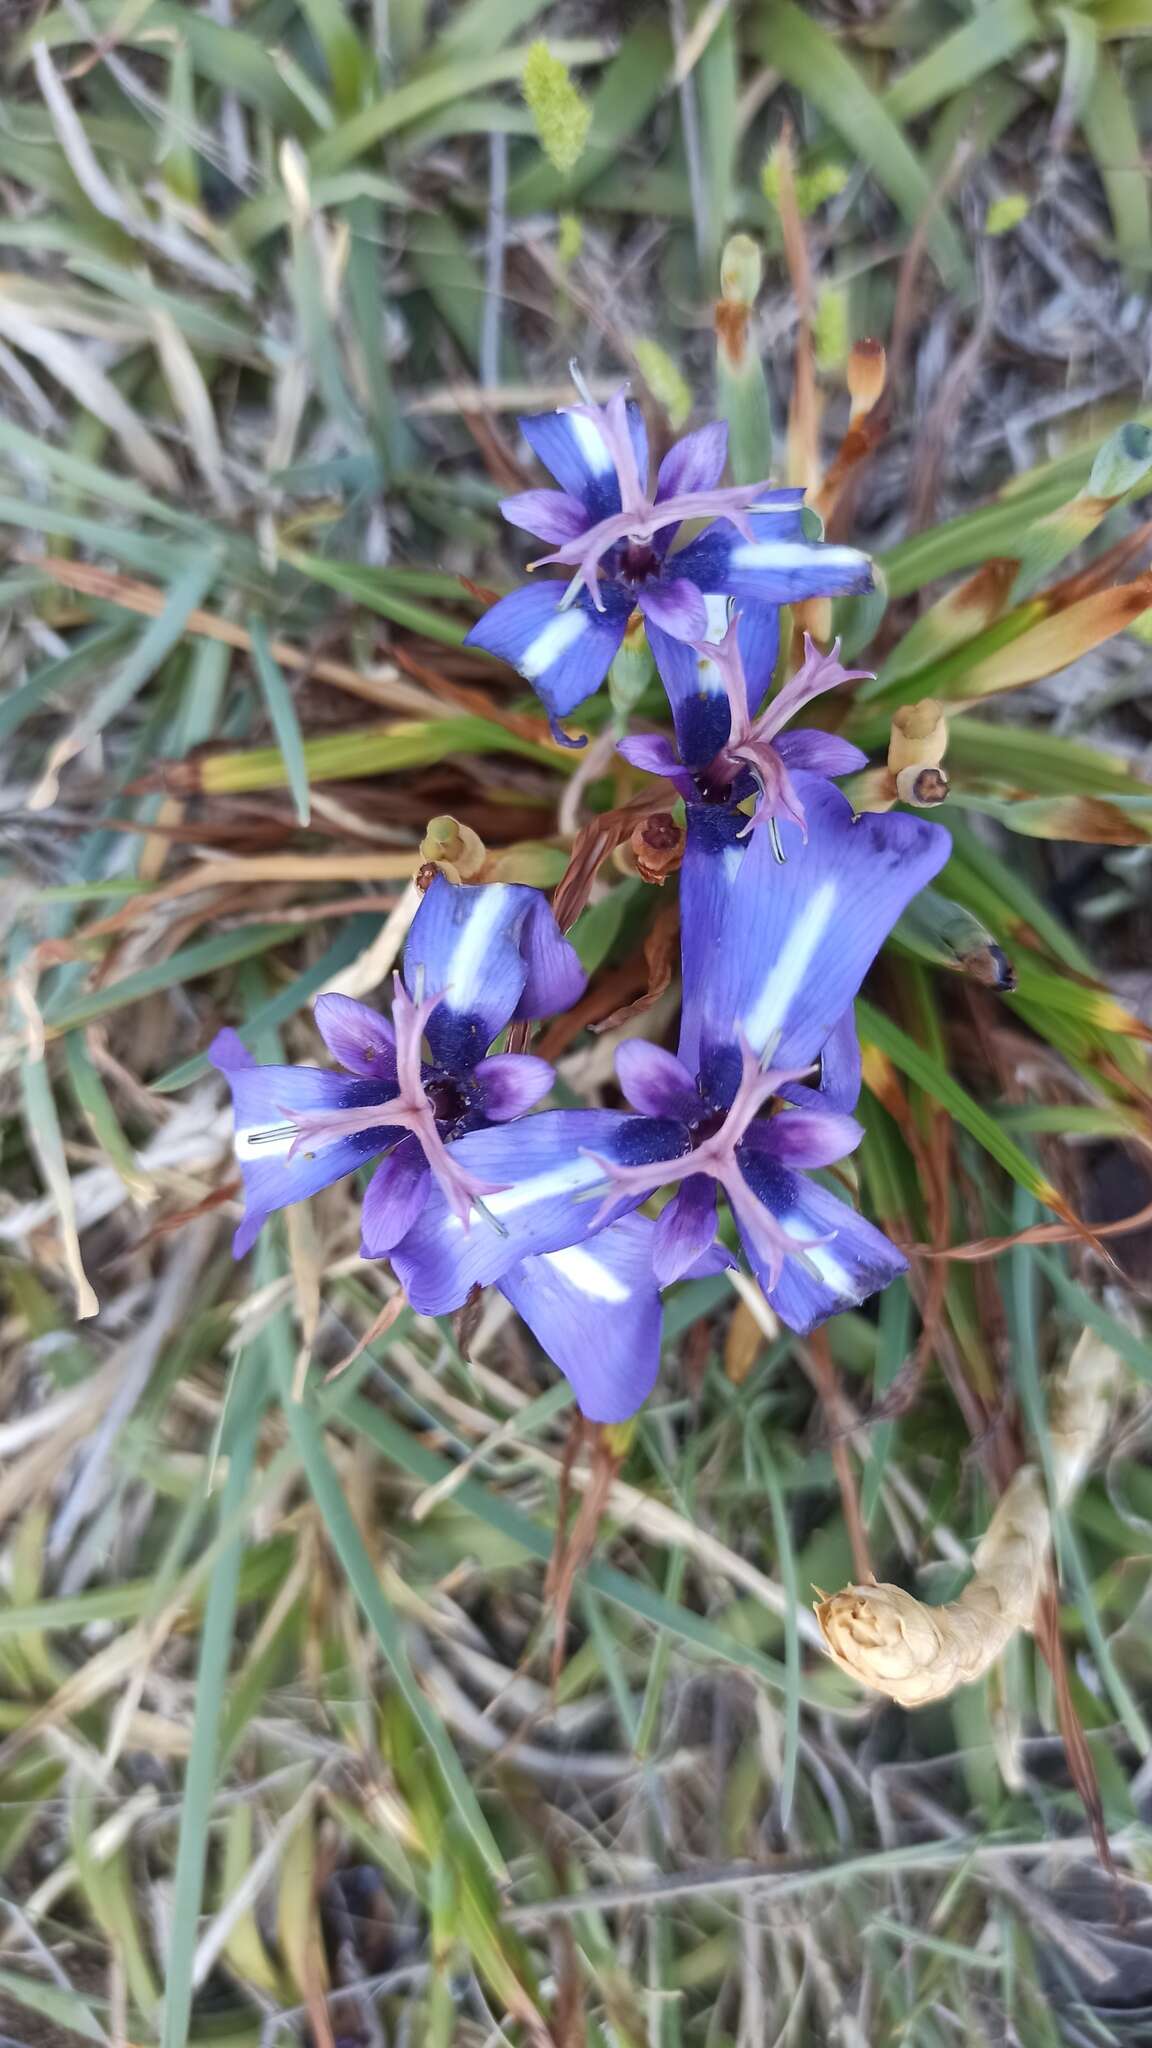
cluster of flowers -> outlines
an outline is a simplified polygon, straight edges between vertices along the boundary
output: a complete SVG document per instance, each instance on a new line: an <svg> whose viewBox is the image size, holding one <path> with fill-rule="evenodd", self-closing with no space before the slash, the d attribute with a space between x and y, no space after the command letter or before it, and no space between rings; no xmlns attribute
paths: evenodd
<svg viewBox="0 0 1152 2048"><path fill-rule="evenodd" d="M521 424L562 488L524 492L503 505L507 519L556 546L544 560L570 569L497 602L469 636L530 679L555 723L599 686L638 607L671 705L677 745L653 735L621 742L626 759L671 781L686 807L686 845L680 878L682 1003L678 1052L629 1037L616 1056L625 1109L539 1109L554 1074L540 1057L494 1050L512 1019L541 1019L571 1006L586 980L543 895L526 885L430 883L410 931L390 1019L344 996L321 996L314 1016L340 1071L257 1065L233 1031L219 1034L211 1055L231 1084L246 1207L234 1250L245 1253L269 1214L376 1160L363 1201L362 1253L390 1260L413 1308L430 1316L458 1309L476 1287L494 1283L531 1327L593 1421L625 1419L650 1393L659 1365L662 1289L735 1263L718 1234L718 1196L724 1196L744 1257L779 1317L801 1334L885 1286L906 1264L891 1242L809 1172L835 1165L859 1144L860 1059L851 1006L865 974L897 916L947 859L948 834L915 813L857 814L830 780L864 764L858 749L823 731L781 731L797 709L849 673L809 643L800 671L761 709L776 661L781 604L869 588L866 556L804 538L801 491L719 486L727 451L723 424L686 436L664 458L651 499L641 413L620 394L601 409L587 403ZM710 522L674 552L677 527ZM639 1212L658 1193L668 1196L655 1219Z"/></svg>

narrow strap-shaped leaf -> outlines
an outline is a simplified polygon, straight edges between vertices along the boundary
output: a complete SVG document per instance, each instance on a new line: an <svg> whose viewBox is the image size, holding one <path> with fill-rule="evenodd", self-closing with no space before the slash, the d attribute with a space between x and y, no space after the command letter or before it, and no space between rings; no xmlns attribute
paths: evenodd
<svg viewBox="0 0 1152 2048"><path fill-rule="evenodd" d="M967 280L968 266L963 244L933 188L926 171L895 120L836 41L817 20L791 0L771 0L763 12L759 44L763 57L818 109L830 126L847 141L914 229L931 213L926 240L943 279L953 288Z"/></svg>
<svg viewBox="0 0 1152 2048"><path fill-rule="evenodd" d="M254 663L264 700L283 761L298 821L303 827L309 824L311 803L307 768L301 731L294 701L283 674L272 652L265 625L259 618L253 617L248 621Z"/></svg>
<svg viewBox="0 0 1152 2048"><path fill-rule="evenodd" d="M1063 1206L1057 1191L1015 1142L1005 1135L992 1116L959 1085L937 1059L886 1016L862 998L857 1001L857 1018L862 1040L874 1046L941 1105L1001 1165L1011 1178L1039 1201L1063 1213Z"/></svg>

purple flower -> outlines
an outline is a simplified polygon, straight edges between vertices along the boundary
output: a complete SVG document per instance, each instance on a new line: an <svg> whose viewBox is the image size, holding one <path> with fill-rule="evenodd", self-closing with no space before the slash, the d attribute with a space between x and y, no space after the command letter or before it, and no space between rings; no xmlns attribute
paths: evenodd
<svg viewBox="0 0 1152 2048"><path fill-rule="evenodd" d="M802 531L803 490L719 485L727 454L727 425L718 421L676 442L660 466L654 494L648 495L648 450L642 415L621 390L603 407L587 403L519 422L529 443L560 484L560 490L530 490L504 501L501 509L509 522L556 545L532 567L559 564L573 571L570 577L535 583L500 600L470 631L468 641L508 660L533 686L555 723L595 691L608 671L634 609L642 611L658 668L671 692L676 647L708 638L716 612L707 599L734 597L742 601L741 642L749 674L766 685L775 657L778 606L786 602L871 588L869 559L854 549L809 542ZM703 519L713 522L682 548L669 552L680 524Z"/></svg>
<svg viewBox="0 0 1152 2048"><path fill-rule="evenodd" d="M219 1033L209 1055L231 1084L236 1121L235 1148L244 1181L246 1212L233 1244L236 1257L248 1250L270 1212L305 1198L385 1153L366 1191L363 1215L363 1254L382 1257L413 1226L434 1185L454 1216L466 1223L475 1204L496 1186L467 1171L448 1147L463 1132L514 1119L533 1107L553 1084L552 1068L533 1055L485 1054L511 1017L540 1017L569 1006L586 986L583 971L538 890L518 885L454 886L437 875L419 907L406 945L403 978L396 976L392 1020L347 997L319 997L314 1012L321 1036L345 1072L256 1064L233 1030Z"/></svg>
<svg viewBox="0 0 1152 2048"><path fill-rule="evenodd" d="M782 1319L801 1333L865 1298L905 1268L903 1254L807 1172L844 1158L860 1140L860 1126L834 1100L855 1087L853 1057L844 1049L851 1003L877 950L909 899L936 874L950 851L946 832L916 815L854 815L845 799L823 778L802 774L796 784L808 816L808 842L790 817L779 826L789 858L779 866L767 834L740 840L741 813L701 806L696 814L714 837L689 839L684 872L687 901L710 902L713 914L699 925L693 950L709 957L708 971L690 970L686 924L685 1009L680 1056L632 1040L621 1048L617 1072L636 1114L601 1110L543 1112L511 1133L494 1129L465 1136L452 1148L465 1169L502 1185L467 1231L436 1194L394 1258L413 1303L433 1314L454 1307L476 1284L501 1283L519 1259L579 1246L595 1259L601 1230L660 1189L676 1190L655 1225L652 1248L655 1279L664 1286L713 1253L718 1189L728 1200L747 1259ZM822 1049L831 1047L835 1083L821 1095L803 1085ZM634 1407L644 1395L633 1372L625 1390Z"/></svg>
<svg viewBox="0 0 1152 2048"><path fill-rule="evenodd" d="M219 1033L209 1055L231 1084L247 1211L233 1243L237 1258L247 1252L270 1212L311 1195L384 1153L363 1201L362 1249L366 1257L389 1256L403 1280L410 1270L404 1250L432 1197L465 1232L488 1213L484 1198L507 1192L516 1176L514 1124L552 1085L551 1066L532 1055L484 1054L511 1016L539 1016L567 1006L584 990L584 974L538 891L514 885L454 886L438 876L422 902L406 946L403 981L397 977L392 1021L348 997L321 996L314 1010L324 1041L345 1072L258 1065L233 1030ZM510 1259L498 1285L575 1388L583 1412L595 1421L619 1421L650 1389L658 1371L661 1311L652 1258L653 1223L632 1215L600 1232L594 1245ZM455 1140L492 1125L513 1140L508 1163L497 1178L474 1173L460 1160ZM718 1271L717 1258L705 1257L697 1270Z"/></svg>
<svg viewBox="0 0 1152 2048"><path fill-rule="evenodd" d="M741 830L749 832L762 823L790 819L806 834L805 813L791 776L795 771L831 778L866 766L867 756L848 741L818 730L781 731L791 717L811 699L846 682L863 679L869 672L846 670L840 662L838 644L823 654L805 634L805 658L799 670L757 714L753 713L739 639L739 620L733 617L719 642L701 641L678 647L668 668L669 690L679 750L663 735L642 735L621 740L617 750L635 766L670 780L687 803L738 801L756 790L756 808Z"/></svg>

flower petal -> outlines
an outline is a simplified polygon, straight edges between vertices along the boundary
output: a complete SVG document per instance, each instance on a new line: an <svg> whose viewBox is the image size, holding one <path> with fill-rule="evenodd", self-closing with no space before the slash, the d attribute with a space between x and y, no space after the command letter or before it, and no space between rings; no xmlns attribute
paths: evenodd
<svg viewBox="0 0 1152 2048"><path fill-rule="evenodd" d="M722 420L709 424L681 438L668 451L660 465L654 502L659 505L666 499L697 491L710 491L719 484L726 464L728 445L728 423Z"/></svg>
<svg viewBox="0 0 1152 2048"><path fill-rule="evenodd" d="M418 1141L408 1135L376 1169L365 1192L361 1220L361 1255L366 1258L386 1257L414 1225L429 1197L433 1184L432 1175Z"/></svg>
<svg viewBox="0 0 1152 2048"><path fill-rule="evenodd" d="M727 916L730 896L753 841L746 834L748 818L733 806L696 804L686 807L686 843L680 875L682 999L678 1057L693 1075L698 1071L704 1003L709 980L717 965L717 949Z"/></svg>
<svg viewBox="0 0 1152 2048"><path fill-rule="evenodd" d="M762 717L762 732L765 737L774 737L803 706L818 696L849 682L871 679L872 671L848 671L839 660L839 640L828 653L817 647L809 634L804 635L805 656L800 668L782 687L768 705Z"/></svg>
<svg viewBox="0 0 1152 2048"><path fill-rule="evenodd" d="M499 1187L500 1191L485 1198L484 1213L473 1211L468 1229L449 1210L439 1190L435 1188L420 1218L393 1256L394 1267L417 1313L440 1314L460 1306L474 1286L498 1281L520 1257L577 1244L594 1235L601 1203L595 1198L607 1180L598 1156L612 1155L622 1129L640 1121L617 1112L593 1110L545 1111L518 1123L470 1133L448 1147L452 1156L468 1172Z"/></svg>
<svg viewBox="0 0 1152 2048"><path fill-rule="evenodd" d="M674 573L690 576L704 592L723 592L727 587L725 580L731 546L739 540L738 530L726 519L716 519L669 557L669 569ZM758 510L748 515L753 534L761 539L774 538L782 542L802 541L804 532L803 511L805 492L799 486L763 492L757 501Z"/></svg>
<svg viewBox="0 0 1152 2048"><path fill-rule="evenodd" d="M317 998L313 1012L318 1029L330 1053L347 1071L365 1078L380 1078L393 1090L396 1082L395 1032L390 1020L368 1006L340 994L325 994Z"/></svg>
<svg viewBox="0 0 1152 2048"><path fill-rule="evenodd" d="M678 754L668 737L658 734L640 734L627 737L618 742L616 751L631 764L644 772L663 777L673 784L678 793L689 804L697 799L696 787L690 775L681 767Z"/></svg>
<svg viewBox="0 0 1152 2048"><path fill-rule="evenodd" d="M520 429L540 461L549 469L565 493L582 501L590 521L598 521L621 510L620 492L614 462L594 420L580 410L558 411L519 419ZM648 468L647 434L639 406L632 401L627 404L627 419L641 484L646 483Z"/></svg>
<svg viewBox="0 0 1152 2048"><path fill-rule="evenodd" d="M533 1055L504 1053L488 1057L477 1067L475 1076L480 1092L484 1115L493 1122L505 1122L526 1114L548 1093L554 1082L554 1071L548 1062Z"/></svg>
<svg viewBox="0 0 1152 2048"><path fill-rule="evenodd" d="M738 643L744 670L749 714L755 715L764 697L771 686L779 652L780 632L780 610L778 606L745 598L740 605L738 619Z"/></svg>
<svg viewBox="0 0 1152 2048"><path fill-rule="evenodd" d="M805 540L800 514L801 500L792 492L765 493L759 504L774 503L772 514L754 512L750 517L751 539L742 536L729 521L717 521L670 559L670 567L697 582L702 589L777 605L815 596L835 596L872 588L872 568L868 557L854 548Z"/></svg>
<svg viewBox="0 0 1152 2048"><path fill-rule="evenodd" d="M663 1048L638 1038L625 1039L617 1048L615 1059L616 1070L622 1091L631 1105L642 1115L688 1121L694 1120L700 1114L701 1104L692 1073L678 1058Z"/></svg>
<svg viewBox="0 0 1152 2048"><path fill-rule="evenodd" d="M264 1066L251 1061L234 1032L225 1032L209 1047L209 1058L230 1082L235 1120L234 1148L244 1184L245 1215L233 1241L234 1256L243 1257L271 1212L307 1198L378 1156L404 1134L396 1128L382 1125L288 1157L297 1137L290 1121L293 1111L368 1106L389 1096L389 1085L305 1066Z"/></svg>
<svg viewBox="0 0 1152 2048"><path fill-rule="evenodd" d="M649 644L669 700L681 760L687 770L700 770L708 766L730 737L732 723L730 699L724 677L716 664L670 633L648 615L646 622ZM719 643L727 628L729 607L725 597L712 596L704 599L706 633L700 637Z"/></svg>
<svg viewBox="0 0 1152 2048"><path fill-rule="evenodd" d="M712 1246L716 1233L716 1183L705 1175L694 1175L683 1181L656 1221L652 1260L657 1280L661 1286L669 1285L687 1274Z"/></svg>
<svg viewBox="0 0 1152 2048"><path fill-rule="evenodd" d="M519 884L455 885L439 874L427 890L411 927L404 954L404 983L410 995L442 996L425 1029L435 1062L455 1074L467 1073L476 1064L512 1017L539 1017L569 1007L583 992L587 980L575 951L561 935L546 899L536 888Z"/></svg>
<svg viewBox="0 0 1152 2048"><path fill-rule="evenodd" d="M845 1112L854 1110L859 1099L862 1082L862 1056L855 1024L854 1006L849 1008L833 1029L820 1051L818 1082L811 1088L795 1083L782 1086L780 1093L787 1100L801 1106L832 1109Z"/></svg>
<svg viewBox="0 0 1152 2048"><path fill-rule="evenodd" d="M778 1284L774 1288L753 1247L744 1239L746 1253L773 1309L788 1326L803 1336L835 1314L858 1305L907 1269L907 1259L880 1231L826 1189L755 1154L744 1153L741 1162L746 1181L789 1236L801 1240L827 1240L786 1259Z"/></svg>
<svg viewBox="0 0 1152 2048"><path fill-rule="evenodd" d="M704 599L696 585L687 578L679 577L662 582L654 581L640 589L637 601L647 623L653 623L665 633L684 641L701 640L707 632L708 619Z"/></svg>
<svg viewBox="0 0 1152 2048"><path fill-rule="evenodd" d="M404 949L404 985L414 1000L440 995L442 1000L427 1022L426 1035L435 1062L453 1073L465 1073L474 1067L515 1012L525 982L525 967L517 942L530 890L507 884L457 885L438 873L420 903Z"/></svg>
<svg viewBox="0 0 1152 2048"><path fill-rule="evenodd" d="M837 735L813 729L801 729L781 733L772 742L777 754L791 771L810 773L832 778L855 772L868 765L868 756L858 747Z"/></svg>
<svg viewBox="0 0 1152 2048"><path fill-rule="evenodd" d="M851 1003L879 947L907 903L941 869L951 849L948 833L922 817L899 813L856 815L835 786L818 777L799 776L796 783L807 813L808 843L793 823L777 823L784 860L776 860L768 831L757 832L731 881L723 929L708 929L710 972L697 975L703 982L701 1045L705 1068L714 1054L730 1069L732 1049L743 1036L757 1055L770 1047L773 1066L802 1070L815 1057Z"/></svg>
<svg viewBox="0 0 1152 2048"><path fill-rule="evenodd" d="M790 1109L752 1126L746 1138L758 1155L792 1169L827 1167L850 1155L864 1138L863 1128L853 1116L813 1106Z"/></svg>
<svg viewBox="0 0 1152 2048"><path fill-rule="evenodd" d="M567 584L557 579L544 579L500 599L470 630L464 644L481 647L510 663L526 679L554 718L565 716L598 688L619 648L632 608L631 598L610 582L598 585L604 611L595 610L587 590L582 590L571 606L561 608Z"/></svg>
<svg viewBox="0 0 1152 2048"><path fill-rule="evenodd" d="M501 501L499 508L502 515L510 525L548 542L562 544L585 531L589 523L588 512L582 500L563 491L536 489L515 494Z"/></svg>
<svg viewBox="0 0 1152 2048"><path fill-rule="evenodd" d="M564 1012L581 997L587 984L587 976L574 948L561 933L548 902L538 890L517 884L516 891L524 900L524 920L519 933L518 942L525 969L524 987L514 1014L517 1018L540 1019Z"/></svg>
<svg viewBox="0 0 1152 2048"><path fill-rule="evenodd" d="M660 1299L651 1264L653 1225L646 1219L633 1215L600 1231L588 1243L514 1262L497 1284L534 1333L544 1350L570 1381L582 1413L595 1423L621 1422L634 1413L652 1390L659 1368L661 1324Z"/></svg>

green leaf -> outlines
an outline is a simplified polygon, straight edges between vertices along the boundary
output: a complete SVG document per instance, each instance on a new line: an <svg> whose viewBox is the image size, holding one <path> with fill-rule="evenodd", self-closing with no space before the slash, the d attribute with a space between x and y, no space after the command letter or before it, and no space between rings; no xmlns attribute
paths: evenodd
<svg viewBox="0 0 1152 2048"><path fill-rule="evenodd" d="M1094 80L1086 98L1081 125L1105 190L1118 252L1122 260L1133 268L1139 280L1146 282L1152 255L1152 199L1140 132L1121 71L1110 51L1098 50Z"/></svg>
<svg viewBox="0 0 1152 2048"><path fill-rule="evenodd" d="M930 1095L1001 1165L1013 1180L1046 1206L1064 1212L1057 1192L1022 1150L1006 1135L994 1119L956 1082L942 1064L889 1018L863 999L857 999L857 1019L862 1038L883 1053L892 1063Z"/></svg>
<svg viewBox="0 0 1152 2048"><path fill-rule="evenodd" d="M170 585L161 612L149 621L121 668L98 692L79 717L68 739L73 754L105 730L125 709L183 638L191 612L201 607L219 573L222 557L216 551L193 554Z"/></svg>
<svg viewBox="0 0 1152 2048"><path fill-rule="evenodd" d="M236 1530L217 1557L209 1585L200 1639L192 1736L181 1801L181 1820L172 1895L160 2048L186 2048L191 2010L193 1967L217 1777L221 1722L228 1690L244 1543L243 1530ZM218 1523L226 1526L241 1514L250 1490L259 1436L268 1399L268 1351L276 1327L273 1323L260 1335L250 1353L233 1366L233 1384L221 1431L221 1446L228 1454L227 1472L220 1498ZM262 1245L257 1261L257 1284L268 1284L274 1276L270 1249Z"/></svg>
<svg viewBox="0 0 1152 2048"><path fill-rule="evenodd" d="M294 700L280 668L273 655L264 621L253 616L248 623L254 664L266 706L284 764L288 785L293 798L297 821L304 828L310 821L311 800L302 737Z"/></svg>
<svg viewBox="0 0 1152 2048"><path fill-rule="evenodd" d="M493 84L512 82L521 76L528 51L520 47L482 54L465 63L449 63L382 95L344 122L315 145L312 168L320 175L338 171L384 139L441 107L464 99ZM575 67L597 63L605 53L601 41L587 38L553 43L553 53L563 64Z"/></svg>
<svg viewBox="0 0 1152 2048"><path fill-rule="evenodd" d="M24 2011L34 2013L84 2039L106 2045L110 2037L89 2004L79 1994L58 1985L31 1978L7 1969L0 1969L0 1989ZM106 2010L105 2001L99 2000L100 2009Z"/></svg>
<svg viewBox="0 0 1152 2048"><path fill-rule="evenodd" d="M278 1361L277 1376L284 1417L330 1539L354 1593L378 1641L399 1692L419 1726L442 1775L449 1799L487 1867L498 1879L506 1875L504 1859L480 1807L479 1802L441 1720L423 1693L412 1669L401 1626L381 1584L378 1570L368 1553L324 1445L322 1433L310 1411L294 1395L292 1383L293 1365L291 1349L285 1349Z"/></svg>
<svg viewBox="0 0 1152 2048"><path fill-rule="evenodd" d="M926 241L945 283L955 290L968 284L968 265L964 246L944 207L939 203L927 174L899 126L833 37L793 0L767 0L757 44L766 63L779 70L789 83L807 98L868 168L914 230L931 213Z"/></svg>
<svg viewBox="0 0 1152 2048"><path fill-rule="evenodd" d="M178 986L267 951L300 933L298 925L282 923L255 926L220 934L178 950L166 959L72 1000L45 1006L44 1020L51 1036L85 1025L113 1011L127 1007L158 991Z"/></svg>
<svg viewBox="0 0 1152 2048"><path fill-rule="evenodd" d="M274 1030L301 1010L313 995L363 951L380 927L374 914L355 915L344 922L332 942L312 964L293 978L272 997L258 1006L238 1027L238 1034L252 1051L261 1036ZM149 1084L150 1092L157 1094L173 1093L184 1089L209 1069L207 1053L200 1053L170 1069Z"/></svg>
<svg viewBox="0 0 1152 2048"><path fill-rule="evenodd" d="M468 629L457 621L407 599L399 593L386 570L377 570L357 563L335 560L291 549L283 549L284 558L302 574L349 597L411 631L452 646L461 644ZM461 588L458 601L467 602L467 595Z"/></svg>
<svg viewBox="0 0 1152 2048"><path fill-rule="evenodd" d="M970 19L947 35L934 39L926 55L903 71L883 95L883 106L895 122L912 121L1014 57L1025 44L1041 36L1040 24L1029 0L995 0L993 5L980 7Z"/></svg>

